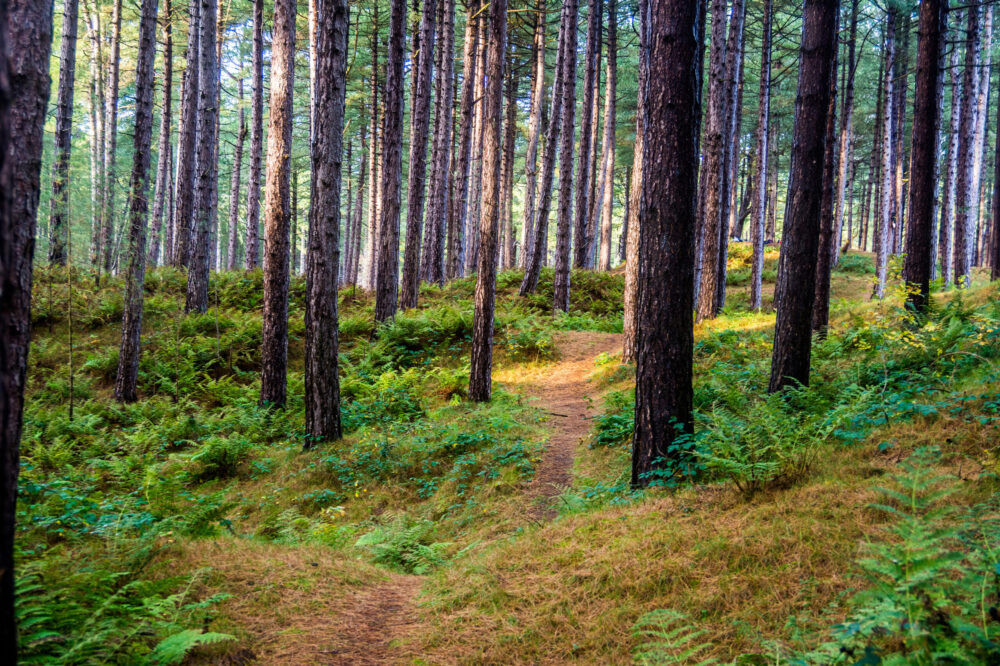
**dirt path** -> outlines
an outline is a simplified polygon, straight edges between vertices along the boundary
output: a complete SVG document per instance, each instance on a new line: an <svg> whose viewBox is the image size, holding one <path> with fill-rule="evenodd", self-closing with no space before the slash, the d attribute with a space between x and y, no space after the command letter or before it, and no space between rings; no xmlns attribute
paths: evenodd
<svg viewBox="0 0 1000 666"><path fill-rule="evenodd" d="M558 363L544 366L517 387L528 395L537 398L539 406L549 413L552 434L535 476L527 491L528 515L535 520L549 520L556 515L558 497L571 483L571 474L576 446L591 431L590 410L594 407L588 397L592 389L587 379L595 368L593 359L600 354L618 352L621 347L621 334L576 331L569 331L557 335L555 343L560 355Z"/></svg>

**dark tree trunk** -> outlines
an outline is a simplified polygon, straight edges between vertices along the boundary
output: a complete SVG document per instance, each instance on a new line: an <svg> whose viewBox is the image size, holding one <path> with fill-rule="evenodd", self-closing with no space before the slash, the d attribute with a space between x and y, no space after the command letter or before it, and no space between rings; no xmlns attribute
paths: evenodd
<svg viewBox="0 0 1000 666"><path fill-rule="evenodd" d="M361 238L364 196L368 162L367 147L366 125L362 123L361 132L361 150L360 169L355 206L354 206L351 237L350 259L347 266L345 282L353 286L357 285L361 250Z"/></svg>
<svg viewBox="0 0 1000 666"><path fill-rule="evenodd" d="M148 257L149 264L155 266L159 260L161 243L160 236L164 210L171 179L170 168L171 145L170 141L172 112L172 21L170 0L164 0L162 27L164 38L163 61L163 97L159 135L157 168ZM168 254L171 248L165 245L163 253Z"/></svg>
<svg viewBox="0 0 1000 666"><path fill-rule="evenodd" d="M35 230L41 186L40 179L44 126L51 85L49 73L50 51L52 39L52 3L27 0L11 0L0 4L0 165L0 328L0 483L0 662L17 664L17 631L15 609L14 545L19 464L19 446L22 429L23 404L30 336L30 307Z"/></svg>
<svg viewBox="0 0 1000 666"><path fill-rule="evenodd" d="M830 79L831 87L826 128L823 168L823 177L820 212L820 230L816 269L815 293L812 311L812 328L824 338L829 321L830 275L833 252L836 241L834 237L835 195L837 171L837 120L836 116L837 100L836 78L837 62L837 47L834 51L833 74Z"/></svg>
<svg viewBox="0 0 1000 666"><path fill-rule="evenodd" d="M474 91L474 109L472 125L472 142L470 168L471 179L468 200L468 209L464 232L466 237L467 250L465 255L464 274L469 275L474 273L478 264L480 214L481 216L483 139L483 106L485 79L483 75L487 50L486 36L488 31L486 17L479 21L479 52L477 56L478 65ZM488 3L482 2L484 10Z"/></svg>
<svg viewBox="0 0 1000 666"><path fill-rule="evenodd" d="M65 0L63 7L63 17L55 134L55 155L53 167L48 259L51 265L65 266L67 262L67 249L69 230L69 168L72 133L74 81L75 76L78 12L79 0Z"/></svg>
<svg viewBox="0 0 1000 666"><path fill-rule="evenodd" d="M542 131L542 110L545 104L545 54L546 10L545 1L538 1L535 10L535 24L532 45L532 81L528 131L528 140L525 159L525 175L526 179L520 265L521 268L527 269L533 255L537 184L538 154L539 137Z"/></svg>
<svg viewBox="0 0 1000 666"><path fill-rule="evenodd" d="M698 4L681 0L651 0L648 26L649 42L649 67L644 116L647 129L644 146L639 253L639 285L636 393L631 482L635 486L648 486L657 470L682 470L687 454L678 440L693 432L692 404L694 239L696 224L698 176L697 142L700 93L696 62L700 52L696 38Z"/></svg>
<svg viewBox="0 0 1000 666"><path fill-rule="evenodd" d="M89 114L91 126L91 172L92 216L89 261L96 274L100 268L100 238L103 225L102 221L105 171L104 154L106 139L104 124L104 111L106 103L103 74L103 54L100 21L100 14L91 6L89 1L85 1L84 8L89 40L91 46L89 62Z"/></svg>
<svg viewBox="0 0 1000 666"><path fill-rule="evenodd" d="M489 13L488 48L485 64L486 83L484 92L483 109L484 132L482 209L481 213L479 262L477 272L470 366L469 398L479 402L488 401L491 396L491 382L494 312L497 266L497 237L501 207L500 194L501 156L500 135L503 73L506 48L507 0L491 0Z"/></svg>
<svg viewBox="0 0 1000 666"><path fill-rule="evenodd" d="M215 192L217 184L217 167L215 139L218 120L218 85L216 39L217 0L201 0L199 27L199 89L197 128L196 188L188 269L188 277L185 306L185 312L206 312L208 304L208 289L211 246L213 242L211 229L215 214Z"/></svg>
<svg viewBox="0 0 1000 666"><path fill-rule="evenodd" d="M723 174L725 167L725 139L728 129L726 70L726 0L711 0L712 15L707 122L704 140L704 161L702 166L700 186L703 198L699 235L701 239L696 271L699 277L695 277L698 290L696 312L697 322L717 315L717 283L719 275L720 241L723 231L723 200L725 196Z"/></svg>
<svg viewBox="0 0 1000 666"><path fill-rule="evenodd" d="M386 73L385 106L383 122L381 201L378 236L375 319L377 324L395 317L397 309L399 277L398 262L401 194L403 99L403 70L406 12L406 0L392 0Z"/></svg>
<svg viewBox="0 0 1000 666"><path fill-rule="evenodd" d="M918 50L911 149L909 219L907 234L904 274L908 287L907 304L919 312L925 312L928 303L931 266L934 259L932 249L934 196L938 141L939 113L938 90L941 74L939 64L942 41L941 37L947 12L947 0L923 0L920 5Z"/></svg>
<svg viewBox="0 0 1000 666"><path fill-rule="evenodd" d="M859 245L862 251L867 251L870 220L874 220L875 224L872 243L874 247L881 221L880 204L881 200L880 196L882 151L885 107L884 94L886 87L884 79L884 70L885 58L879 58L879 68L875 122L875 133L873 139L870 159L868 196L875 199L869 217L864 224L859 241Z"/></svg>
<svg viewBox="0 0 1000 666"><path fill-rule="evenodd" d="M601 217L598 270L606 271L611 269L611 254L614 194L614 184L617 76L617 0L608 0L607 64L602 159L599 193L601 201Z"/></svg>
<svg viewBox="0 0 1000 666"><path fill-rule="evenodd" d="M553 310L568 312L570 299L570 264L571 258L572 208L576 79L577 25L577 0L565 0L564 6L568 8L563 17L567 22L564 38L565 42L563 61L561 120L560 170L556 245ZM582 142L586 142L589 132L581 133Z"/></svg>
<svg viewBox="0 0 1000 666"><path fill-rule="evenodd" d="M777 290L775 301L778 305L769 391L775 392L789 385L809 383L812 308L815 286L825 137L834 67L838 3L821 0L805 0L795 114L792 166L788 196L788 215L785 221Z"/></svg>
<svg viewBox="0 0 1000 666"><path fill-rule="evenodd" d="M419 50L414 75L414 98L412 102L410 147L407 186L408 193L407 221L400 303L402 309L416 307L419 293L421 241L425 202L427 149L431 107L432 68L434 55L434 41L438 3L434 0L423 0L419 32Z"/></svg>
<svg viewBox="0 0 1000 666"><path fill-rule="evenodd" d="M447 242L446 278L461 277L465 264L464 241L463 235L466 221L466 210L469 188L474 106L474 95L479 47L479 33L476 15L477 3L473 2L468 5L463 50L463 76L460 94L460 112L461 116L458 134L458 145L456 157L455 184L457 190L451 202L452 206Z"/></svg>
<svg viewBox="0 0 1000 666"><path fill-rule="evenodd" d="M115 0L112 19L111 51L109 57L109 65L105 117L106 142L105 147L105 159L104 210L102 214L102 226L100 243L103 268L105 273L110 273L112 266L112 237L114 228L115 198L117 187L115 166L117 145L118 98L119 86L121 18L122 0Z"/></svg>
<svg viewBox="0 0 1000 666"><path fill-rule="evenodd" d="M128 206L129 220L129 246L119 360L114 390L115 399L124 404L137 401L137 379L140 354L140 336L143 311L143 294L146 263L146 234L153 117L154 60L156 49L155 31L156 27L157 0L142 0L139 28L139 46L136 69L134 147Z"/></svg>
<svg viewBox="0 0 1000 666"><path fill-rule="evenodd" d="M253 0L253 38L251 75L252 79L250 159L247 204L247 223L245 249L245 265L249 271L259 266L260 248L260 185L263 138L263 0Z"/></svg>
<svg viewBox="0 0 1000 666"><path fill-rule="evenodd" d="M548 127L542 159L542 179L540 185L537 217L533 229L534 237L530 244L532 250L519 291L522 297L535 291L547 249L547 238L554 172L561 127L563 98L562 90L565 71L564 63L566 52L567 31L570 20L566 17L568 5L564 5L561 13L554 81L552 89L551 121Z"/></svg>
<svg viewBox="0 0 1000 666"><path fill-rule="evenodd" d="M292 173L291 179L290 200L290 234L291 238L290 247L290 276L296 275L299 271L299 251L298 228L298 209L299 172L296 167Z"/></svg>
<svg viewBox="0 0 1000 666"><path fill-rule="evenodd" d="M448 196L450 185L454 91L453 82L454 18L455 0L440 0L441 18L438 29L440 46L438 50L436 83L435 116L431 163L431 179L421 272L426 280L433 283L443 284L445 275L444 265L446 229L450 204Z"/></svg>
<svg viewBox="0 0 1000 666"><path fill-rule="evenodd" d="M762 284L764 261L765 221L768 203L768 188L769 136L771 72L771 26L773 14L773 0L765 0L762 33L761 69L760 76L758 114L756 140L757 163L754 177L755 185L751 216L752 269L750 299L750 307L759 310L762 306Z"/></svg>
<svg viewBox="0 0 1000 666"><path fill-rule="evenodd" d="M194 213L195 185L195 166L197 142L199 90L200 33L199 16L201 8L201 0L191 0L186 57L186 65L182 81L180 124L179 128L174 221L175 247L172 262L175 266L188 266L192 239L192 221Z"/></svg>
<svg viewBox="0 0 1000 666"><path fill-rule="evenodd" d="M290 194L293 111L296 0L276 0L273 21L267 159L264 201L265 247L263 267L264 281L262 344L261 406L283 408L286 401L287 379Z"/></svg>
<svg viewBox="0 0 1000 666"><path fill-rule="evenodd" d="M890 235L890 253L896 255L902 252L902 229L905 217L904 184L908 177L907 171L909 162L906 156L904 139L906 118L906 105L909 63L909 46L911 19L911 11L908 9L902 13L897 12L896 19L899 24L897 39L902 39L895 53L895 64L897 68L893 83L894 96L893 109L895 116L893 123L893 146L892 155L894 176L893 181L893 194L892 223Z"/></svg>
<svg viewBox="0 0 1000 666"><path fill-rule="evenodd" d="M856 57L856 36L857 32L859 0L852 0L849 28L847 60L845 64L846 70L842 99L839 138L838 174L836 179L837 195L832 253L832 265L836 266L839 262L841 235L845 210L845 196L848 190L848 169L853 161L853 129L854 83L857 66ZM850 248L850 233L849 231L847 247Z"/></svg>
<svg viewBox="0 0 1000 666"><path fill-rule="evenodd" d="M979 60L979 6L973 2L968 8L965 66L963 78L956 187L956 210L953 245L954 282L958 287L966 287L970 284L971 256L971 235L974 225L973 218L977 205L973 188L976 117L976 102Z"/></svg>
<svg viewBox="0 0 1000 666"><path fill-rule="evenodd" d="M640 23L638 68L637 76L638 82L634 152L626 218L627 227L625 257L626 264L624 289L623 340L622 363L629 363L635 360L637 351L638 325L639 248L640 230L639 210L641 206L643 171L646 96L649 73L649 0L638 0ZM700 82L697 87L700 113Z"/></svg>
<svg viewBox="0 0 1000 666"><path fill-rule="evenodd" d="M990 241L989 263L991 270L991 280L995 281L1000 278L1000 106L998 106L998 116L994 160L994 171L993 194L991 205L991 211L992 221ZM943 4L947 4L946 0Z"/></svg>
<svg viewBox="0 0 1000 666"><path fill-rule="evenodd" d="M875 296L880 299L884 297L887 277L888 257L892 249L892 226L895 200L894 137L894 126L896 117L893 75L895 55L895 28L897 21L897 10L891 6L886 21L887 31L885 41L885 61L884 70L885 76L883 98L883 120L880 139L881 153L880 212L876 234L874 241L876 256L876 273Z"/></svg>
<svg viewBox="0 0 1000 666"><path fill-rule="evenodd" d="M501 165L500 212L500 222L503 230L502 237L500 269L505 270L513 267L515 248L512 212L513 204L513 181L516 122L516 100L517 82L514 72L513 54L508 49L506 72L506 106L504 124L504 139Z"/></svg>
<svg viewBox="0 0 1000 666"><path fill-rule="evenodd" d="M306 260L305 365L305 423L307 448L315 442L339 439L341 430L338 366L338 315L337 306L339 258L340 197L346 80L348 14L348 0L315 0L317 21L316 32L313 141L311 155L312 198Z"/></svg>
<svg viewBox="0 0 1000 666"><path fill-rule="evenodd" d="M979 66L977 72L979 78L976 90L976 120L975 141L972 149L973 172L971 189L973 200L971 209L970 238L968 252L970 256L969 267L981 266L979 248L982 229L987 226L986 217L988 208L984 204L987 198L986 190L982 182L983 166L986 160L988 131L987 124L990 93L990 83L992 43L993 4L983 3L981 11L983 15L980 35L979 54Z"/></svg>
<svg viewBox="0 0 1000 666"><path fill-rule="evenodd" d="M237 269L238 241L238 227L243 148L247 134L247 128L245 120L245 114L242 103L243 97L243 80L239 79L238 86L240 104L239 119L239 127L234 151L233 166L230 188L230 205L228 227L227 269L231 271Z"/></svg>
<svg viewBox="0 0 1000 666"><path fill-rule="evenodd" d="M577 178L573 266L580 269L586 266L589 247L587 233L591 208L590 199L590 160L593 147L591 139L592 126L595 121L593 110L597 86L597 65L600 49L599 44L601 29L601 0L589 0L588 5L587 39L584 66L584 82L581 111L579 160ZM560 186L562 189L563 175L566 162L560 164ZM573 91L575 91L575 67ZM557 300L556 308L565 309L560 307ZM570 99L575 102L575 94ZM563 127L573 127L572 123ZM575 47L573 58L575 66ZM567 135L572 136L572 130Z"/></svg>

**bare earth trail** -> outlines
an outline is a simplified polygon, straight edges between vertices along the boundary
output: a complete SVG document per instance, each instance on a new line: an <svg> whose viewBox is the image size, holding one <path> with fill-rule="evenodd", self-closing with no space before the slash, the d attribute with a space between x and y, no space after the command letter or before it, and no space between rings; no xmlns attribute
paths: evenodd
<svg viewBox="0 0 1000 666"><path fill-rule="evenodd" d="M372 666L382 664L407 663L413 655L401 654L394 642L415 632L418 621L414 603L422 582L421 577L390 574L389 580L353 591L331 604L329 594L321 612L292 613L285 623L285 631L276 631L274 627L256 627L258 635L268 636L263 654L255 655L259 663L343 665ZM594 359L602 353L615 353L621 350L621 334L570 331L558 334L554 342L559 355L557 362L542 365L497 368L493 378L507 389L537 400L536 404L548 414L551 435L534 477L524 492L525 515L533 522L546 521L556 517L558 497L572 483L572 469L576 447L591 430L591 402L588 397L593 389L587 380L595 368ZM238 660L221 662L231 664L253 662L252 658L246 662Z"/></svg>

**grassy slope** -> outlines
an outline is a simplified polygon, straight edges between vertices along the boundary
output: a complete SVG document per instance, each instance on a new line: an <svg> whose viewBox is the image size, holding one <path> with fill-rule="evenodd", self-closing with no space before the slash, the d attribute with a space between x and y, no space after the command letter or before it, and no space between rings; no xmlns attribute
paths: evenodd
<svg viewBox="0 0 1000 666"><path fill-rule="evenodd" d="M971 478L991 456L992 429L960 414L941 413L874 427L853 447L828 442L807 474L747 499L716 474L693 488L634 497L621 484L628 460L625 446L578 447L575 487L566 495L564 515L549 525L530 527L520 494L549 424L532 404L501 391L493 405L477 406L463 400L472 281L424 290L420 312L406 316L377 344L369 344L372 301L359 291L342 293L345 418L352 431L342 443L301 452L302 283L292 283L289 411L272 417L254 408L259 367L259 275L218 277L212 290L219 314L183 319L181 276L161 269L149 281L141 403L125 409L109 405L120 314L119 284L94 292L81 280L74 295L77 363L75 421L67 420L68 291L61 275L42 275L36 283L36 337L32 353L20 539L24 571L77 602L68 620L40 623L66 636L63 643L39 640L28 647L43 660L77 641L71 618L91 618L120 582L94 593L94 581L118 571L137 585L120 611L122 625L141 614L148 631L113 645L115 657L128 662L182 626L208 626L239 638L207 652L294 663L321 648L339 648L363 591L396 581L400 571L432 571L419 598L419 625L398 647L413 658L437 662L627 662L633 622L648 609L675 606L704 621L720 657L760 648L761 639L797 640L787 619L800 614L804 626L827 626L819 612L856 582L851 565L864 541L879 535L882 516L866 508L884 472L919 443L942 444L952 453L945 461ZM502 274L498 301L499 367L505 383L533 373L551 354L553 328L620 330L621 275L574 274L574 313L556 320L547 315L552 272L544 274L539 295L524 303L516 297L517 274ZM697 400L704 411L726 397L725 388L755 397L769 356L773 314L746 313L747 253L738 246L731 261L727 312L697 330ZM891 330L892 304L871 305L867 259L851 257L834 277L833 342L818 347L816 376L831 385L877 361L877 353L844 339L868 326ZM182 604L226 594L208 607L182 608L171 621L135 610L143 599L160 599L190 589ZM594 395L629 391L628 369L604 358L594 370ZM941 378L941 392L980 391L981 366ZM963 486L961 501L974 501L993 489L988 481ZM38 610L61 603L37 592L26 606ZM384 536L373 548L354 544L364 533ZM992 301L995 290L978 288L970 299ZM764 276L772 280L776 255L770 255ZM72 577L65 573L72 562L82 564Z"/></svg>

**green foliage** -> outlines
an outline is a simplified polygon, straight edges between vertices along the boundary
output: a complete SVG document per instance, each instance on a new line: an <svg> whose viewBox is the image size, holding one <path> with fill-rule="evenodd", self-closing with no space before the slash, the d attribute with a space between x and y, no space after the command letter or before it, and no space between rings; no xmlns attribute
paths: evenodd
<svg viewBox="0 0 1000 666"><path fill-rule="evenodd" d="M510 359L516 361L536 362L553 359L556 355L556 350L551 330L542 326L535 320L530 320L516 328L508 327L503 338L503 348Z"/></svg>
<svg viewBox="0 0 1000 666"><path fill-rule="evenodd" d="M371 550L374 561L396 570L420 575L425 574L445 563L445 552L454 544L448 543L436 543L430 541L434 528L434 522L427 520L413 520L401 518L393 522L378 526L358 539L354 545Z"/></svg>
<svg viewBox="0 0 1000 666"><path fill-rule="evenodd" d="M252 450L252 443L247 439L239 436L225 437L216 435L208 438L194 454L190 457L190 461L196 465L194 472L195 477L201 479L211 479L228 478L236 475L241 467L247 462L248 456Z"/></svg>
<svg viewBox="0 0 1000 666"><path fill-rule="evenodd" d="M689 617L682 613L671 609L658 609L645 614L635 623L632 636L638 642L633 651L633 657L636 664L649 665L665 665L670 664L704 666L718 662L714 659L700 659L699 655L712 647L709 643L699 642L707 631L693 627Z"/></svg>
<svg viewBox="0 0 1000 666"><path fill-rule="evenodd" d="M591 446L611 446L630 445L634 427L634 390L626 391L612 391L605 395L605 412L596 417Z"/></svg>
<svg viewBox="0 0 1000 666"><path fill-rule="evenodd" d="M171 635L162 640L149 655L149 661L154 664L180 664L189 653L196 647L235 640L234 636L228 634L213 632L206 632L194 629L187 629Z"/></svg>
<svg viewBox="0 0 1000 666"><path fill-rule="evenodd" d="M873 258L867 255L852 253L845 253L841 255L837 264L832 270L836 272L855 275L874 275L875 271L875 267Z"/></svg>

